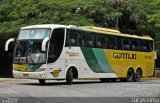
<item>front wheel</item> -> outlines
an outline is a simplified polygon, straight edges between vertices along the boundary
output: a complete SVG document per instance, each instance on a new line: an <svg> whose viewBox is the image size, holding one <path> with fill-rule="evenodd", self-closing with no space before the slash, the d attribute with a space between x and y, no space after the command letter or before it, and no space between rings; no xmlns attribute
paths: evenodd
<svg viewBox="0 0 160 103"><path fill-rule="evenodd" d="M70 69L67 71L66 78L66 83L69 85L71 85L73 81L73 74L72 69Z"/></svg>
<svg viewBox="0 0 160 103"><path fill-rule="evenodd" d="M39 82L41 85L45 85L45 81L47 80L44 79L39 79Z"/></svg>

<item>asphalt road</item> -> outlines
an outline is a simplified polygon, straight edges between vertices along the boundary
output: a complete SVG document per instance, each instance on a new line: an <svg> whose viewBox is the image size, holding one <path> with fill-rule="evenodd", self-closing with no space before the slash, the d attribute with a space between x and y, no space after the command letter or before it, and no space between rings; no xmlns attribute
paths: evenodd
<svg viewBox="0 0 160 103"><path fill-rule="evenodd" d="M98 80L75 80L73 84L74 85L67 85L66 86L65 81L57 81L51 80L46 82L46 85L40 85L37 80L13 79L4 79L0 78L0 103L50 103L54 103L58 102L63 103L93 103L134 103L132 102L138 103L139 100L148 100L148 98L154 100L154 101L147 103L159 103L160 101L160 80L143 80L140 82L122 82L116 81L118 82L103 83Z"/></svg>

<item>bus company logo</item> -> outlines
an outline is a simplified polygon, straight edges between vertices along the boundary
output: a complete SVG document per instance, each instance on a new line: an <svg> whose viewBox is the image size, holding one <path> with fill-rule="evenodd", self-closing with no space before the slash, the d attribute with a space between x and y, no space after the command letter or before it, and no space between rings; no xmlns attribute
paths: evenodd
<svg viewBox="0 0 160 103"><path fill-rule="evenodd" d="M67 54L71 57L75 56L79 56L79 53L75 52L71 52L67 51L66 54Z"/></svg>
<svg viewBox="0 0 160 103"><path fill-rule="evenodd" d="M136 54L132 53L133 54L127 53L122 53L114 52L113 54L113 58L118 59L136 59Z"/></svg>
<svg viewBox="0 0 160 103"><path fill-rule="evenodd" d="M58 77L59 75L59 73L63 70L54 70L53 72L49 72L55 77Z"/></svg>

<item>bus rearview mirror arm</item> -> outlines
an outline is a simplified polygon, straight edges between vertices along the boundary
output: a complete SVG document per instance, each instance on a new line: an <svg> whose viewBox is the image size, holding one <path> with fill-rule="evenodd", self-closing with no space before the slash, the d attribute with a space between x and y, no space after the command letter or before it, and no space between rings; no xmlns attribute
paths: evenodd
<svg viewBox="0 0 160 103"><path fill-rule="evenodd" d="M10 38L10 40L9 38L5 44L5 51L8 51L8 47L11 42L15 41L15 39L14 38Z"/></svg>
<svg viewBox="0 0 160 103"><path fill-rule="evenodd" d="M49 37L45 38L42 42L42 51L46 51L46 45L49 40Z"/></svg>

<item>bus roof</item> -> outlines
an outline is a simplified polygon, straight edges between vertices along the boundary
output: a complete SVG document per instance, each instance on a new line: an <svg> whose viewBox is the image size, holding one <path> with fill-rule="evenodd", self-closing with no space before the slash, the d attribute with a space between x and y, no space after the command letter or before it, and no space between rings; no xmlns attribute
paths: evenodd
<svg viewBox="0 0 160 103"><path fill-rule="evenodd" d="M50 29L57 28L68 28L70 26L56 24L43 24L39 25L33 25L20 28L23 29L31 29L34 28L32 29L37 28L52 28Z"/></svg>
<svg viewBox="0 0 160 103"><path fill-rule="evenodd" d="M84 26L81 28L88 29L94 32L106 34L120 36L133 38L142 39L153 40L150 36L146 35L142 36L132 35L128 34L124 34L117 30L113 29L103 28L91 26Z"/></svg>
<svg viewBox="0 0 160 103"><path fill-rule="evenodd" d="M20 28L23 29L40 28L52 28L50 29L59 28L65 28L78 30L89 31L99 33L113 35L127 37L134 38L145 39L150 40L154 40L152 38L146 35L147 36L140 36L134 35L124 34L119 31L114 29L110 29L98 27L90 26L85 26L79 27L72 25L67 25L69 26L65 25L53 24L43 24L41 25L33 25Z"/></svg>

